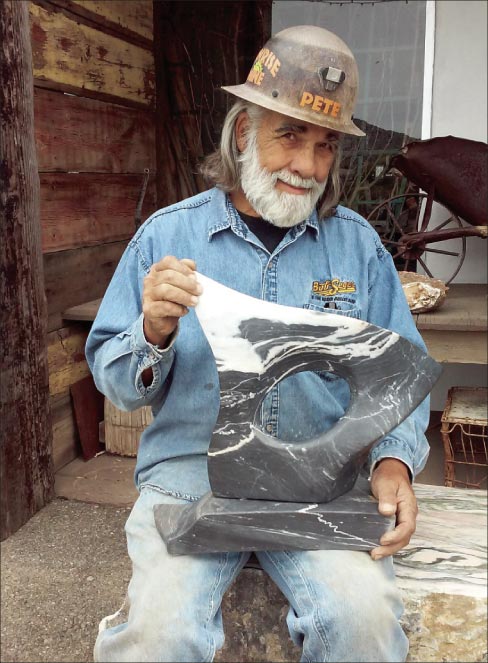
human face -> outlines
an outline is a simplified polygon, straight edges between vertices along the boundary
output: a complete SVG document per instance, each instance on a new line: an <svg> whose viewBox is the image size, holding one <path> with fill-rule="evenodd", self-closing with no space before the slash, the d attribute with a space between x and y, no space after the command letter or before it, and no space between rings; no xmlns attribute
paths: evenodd
<svg viewBox="0 0 488 663"><path fill-rule="evenodd" d="M261 167L272 173L281 170L286 170L304 179L314 178L319 184L325 183L334 161L339 139L337 132L270 111L264 115L260 124L257 136L257 142ZM297 195L306 195L307 188L293 186L278 179L276 186L278 190Z"/></svg>
<svg viewBox="0 0 488 663"><path fill-rule="evenodd" d="M239 117L236 124L236 135L238 147L241 151L241 192L233 195L233 203L242 211L260 216L281 227L289 227L301 222L310 215L323 192L337 151L338 137L336 132L269 111L260 118L259 123L251 123L246 113Z"/></svg>

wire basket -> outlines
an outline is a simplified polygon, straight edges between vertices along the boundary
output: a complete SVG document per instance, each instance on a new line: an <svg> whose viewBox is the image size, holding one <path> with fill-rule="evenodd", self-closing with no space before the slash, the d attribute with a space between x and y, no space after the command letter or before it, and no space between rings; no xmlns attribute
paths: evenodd
<svg viewBox="0 0 488 663"><path fill-rule="evenodd" d="M445 408L441 420L441 435L443 440L445 461L444 468L445 487L487 488L488 456L488 389L479 387L453 387L449 389Z"/></svg>

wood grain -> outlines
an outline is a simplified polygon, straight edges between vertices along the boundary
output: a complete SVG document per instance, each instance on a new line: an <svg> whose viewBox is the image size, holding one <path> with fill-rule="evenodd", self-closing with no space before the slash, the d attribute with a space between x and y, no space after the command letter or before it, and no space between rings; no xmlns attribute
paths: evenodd
<svg viewBox="0 0 488 663"><path fill-rule="evenodd" d="M486 331L488 319L487 310L487 284L451 284L449 288L446 299L441 308L431 312L417 315L417 326L419 330L433 330L437 329L457 331Z"/></svg>
<svg viewBox="0 0 488 663"><path fill-rule="evenodd" d="M0 12L0 105L1 111L0 134L1 155L0 180L1 201L0 284L0 298L2 309L2 335L0 391L0 420L1 424L0 469L1 515L0 536L2 540L14 533L53 497L54 480L51 451L52 439L49 410L46 335L47 314L44 291L39 213L39 188L34 131L33 87L27 4L11 0L4 0Z"/></svg>
<svg viewBox="0 0 488 663"><path fill-rule="evenodd" d="M151 52L71 19L54 8L45 8L30 2L31 33L33 60L33 67L35 80L58 83L77 90L82 94L84 90L106 94L150 106L154 104L154 59Z"/></svg>
<svg viewBox="0 0 488 663"><path fill-rule="evenodd" d="M152 0L111 0L108 2L105 0L73 0L71 3L86 11L91 15L95 15L94 19L102 17L115 26L129 30L150 41L153 40L153 5ZM102 27L106 23L101 23Z"/></svg>
<svg viewBox="0 0 488 663"><path fill-rule="evenodd" d="M423 330L421 334L430 355L437 361L443 363L480 364L488 364L487 332L471 332L431 330Z"/></svg>
<svg viewBox="0 0 488 663"><path fill-rule="evenodd" d="M74 419L73 409L69 392L50 398L50 403L52 419L53 441L53 455L54 471L56 472L73 460L80 454L80 445Z"/></svg>
<svg viewBox="0 0 488 663"><path fill-rule="evenodd" d="M70 385L91 374L90 373L85 357L84 349L88 333L87 329L80 325L73 325L68 328L63 328L48 334L49 391L51 396L56 396L69 393Z"/></svg>
<svg viewBox="0 0 488 663"><path fill-rule="evenodd" d="M48 309L48 332L63 327L62 311L70 307L84 302L93 298L102 297L119 261L121 256L127 245L125 241L55 253L45 254L44 259L45 284Z"/></svg>
<svg viewBox="0 0 488 663"><path fill-rule="evenodd" d="M135 231L134 214L142 182L142 175L122 175L67 173L45 173L40 175L41 189L41 207L42 241L43 252L48 253L68 249L97 245L131 238ZM143 218L145 219L156 210L154 180L148 186L143 207Z"/></svg>
<svg viewBox="0 0 488 663"><path fill-rule="evenodd" d="M83 97L78 97L36 87L34 93L35 117L35 130L39 172L71 171L109 173L142 173L145 167L155 172L155 138L154 113L148 110L134 109Z"/></svg>

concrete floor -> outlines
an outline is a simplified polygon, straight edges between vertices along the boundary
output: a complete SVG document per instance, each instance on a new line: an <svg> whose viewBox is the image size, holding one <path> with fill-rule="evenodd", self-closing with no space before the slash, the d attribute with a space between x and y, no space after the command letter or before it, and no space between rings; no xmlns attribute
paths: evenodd
<svg viewBox="0 0 488 663"><path fill-rule="evenodd" d="M108 504L120 507L132 506L137 496L137 492L134 485L133 477L135 465L135 458L124 457L106 453L103 453L88 461L84 461L81 456L59 470L56 475L55 491L58 497L76 500L89 503ZM422 473L416 478L419 483L435 485L444 485L444 455L439 427L434 424L428 432L428 438L432 449L426 466ZM439 418L434 415L433 421Z"/></svg>

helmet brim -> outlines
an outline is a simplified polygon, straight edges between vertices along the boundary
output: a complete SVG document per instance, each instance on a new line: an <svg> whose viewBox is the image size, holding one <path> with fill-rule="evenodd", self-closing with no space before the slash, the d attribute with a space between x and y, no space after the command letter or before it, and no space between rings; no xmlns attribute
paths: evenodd
<svg viewBox="0 0 488 663"><path fill-rule="evenodd" d="M246 83L230 86L222 86L221 89L244 100L287 116L291 117L336 131L340 133L362 137L367 135L349 119L345 122L326 116L317 115L313 117L298 107L294 108L262 93L257 88L248 86Z"/></svg>

